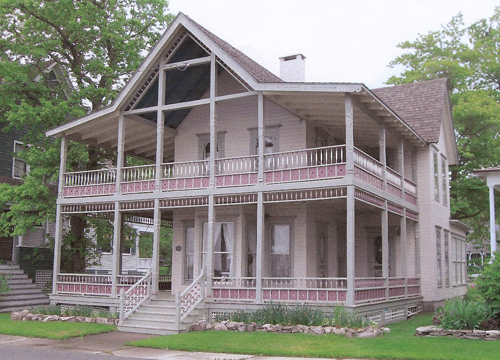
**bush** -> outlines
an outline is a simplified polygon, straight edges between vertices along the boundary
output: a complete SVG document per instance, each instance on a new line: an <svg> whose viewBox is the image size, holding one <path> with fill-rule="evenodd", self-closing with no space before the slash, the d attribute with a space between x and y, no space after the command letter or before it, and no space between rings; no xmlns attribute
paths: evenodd
<svg viewBox="0 0 500 360"><path fill-rule="evenodd" d="M475 301L469 301L459 298L455 298L447 301L445 306L439 309L436 315L442 327L446 329L455 329L453 330L467 329L471 330L478 329L482 323L493 317L494 311L485 304Z"/></svg>
<svg viewBox="0 0 500 360"><path fill-rule="evenodd" d="M59 305L49 305L45 306L40 306L32 308L31 311L34 314L50 315L71 316L99 317L104 318L117 318L119 314L118 313L112 314L108 311L104 309L96 309L90 306L85 306L63 307Z"/></svg>
<svg viewBox="0 0 500 360"><path fill-rule="evenodd" d="M0 274L0 294L3 293L9 292L10 290L8 284L6 275Z"/></svg>
<svg viewBox="0 0 500 360"><path fill-rule="evenodd" d="M490 308L494 309L496 313L500 311L500 255L494 259L493 263L485 265L484 269L481 275L477 278L476 282L478 290Z"/></svg>
<svg viewBox="0 0 500 360"><path fill-rule="evenodd" d="M344 307L336 306L334 310L333 316L329 320L329 325L334 326L354 328L358 329L366 327L373 323L367 318L360 315L353 314L346 311Z"/></svg>

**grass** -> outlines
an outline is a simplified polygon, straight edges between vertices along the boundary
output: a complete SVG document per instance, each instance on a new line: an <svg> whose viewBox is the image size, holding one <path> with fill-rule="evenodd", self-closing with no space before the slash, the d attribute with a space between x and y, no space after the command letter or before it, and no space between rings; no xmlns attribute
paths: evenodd
<svg viewBox="0 0 500 360"><path fill-rule="evenodd" d="M0 314L0 334L9 335L32 337L55 339L63 339L113 331L116 331L116 326L112 325L91 323L80 323L54 322L24 321L11 321L9 312L4 314Z"/></svg>
<svg viewBox="0 0 500 360"><path fill-rule="evenodd" d="M414 337L416 327L430 325L432 321L432 315L422 315L410 320L390 325L391 333L383 335L377 338L348 338L331 334L321 336L305 334L291 334L222 332L208 331L156 337L134 342L127 344L134 346L187 351L218 352L271 356L345 358L396 359L439 360L497 360L500 352L500 341L486 341L449 338L432 338Z"/></svg>

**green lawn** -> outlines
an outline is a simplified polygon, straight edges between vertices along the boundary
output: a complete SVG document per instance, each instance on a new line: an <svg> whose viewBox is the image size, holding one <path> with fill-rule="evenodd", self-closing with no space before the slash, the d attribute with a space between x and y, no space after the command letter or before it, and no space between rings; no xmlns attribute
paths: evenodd
<svg viewBox="0 0 500 360"><path fill-rule="evenodd" d="M432 315L423 315L411 320L390 325L391 333L383 335L377 338L348 338L331 334L321 336L305 334L290 334L222 332L209 331L205 332L194 332L177 335L162 336L129 343L134 346L187 351L219 352L273 356L318 357L333 358L361 358L443 360L482 360L490 359L498 360L500 351L500 341L488 341L447 338L423 338L414 336L415 329L420 326L429 325L432 320Z"/></svg>
<svg viewBox="0 0 500 360"><path fill-rule="evenodd" d="M0 334L33 337L56 339L65 339L73 337L82 336L106 332L115 331L117 326L112 325L89 323L46 322L32 321L11 321L9 312L4 314L0 314Z"/></svg>

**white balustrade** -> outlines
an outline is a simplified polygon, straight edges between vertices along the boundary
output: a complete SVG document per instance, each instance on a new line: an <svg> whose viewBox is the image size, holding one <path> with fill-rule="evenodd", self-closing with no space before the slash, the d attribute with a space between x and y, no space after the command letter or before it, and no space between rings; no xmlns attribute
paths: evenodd
<svg viewBox="0 0 500 360"><path fill-rule="evenodd" d="M212 289L235 288L241 289L242 288L248 289L252 289L256 288L256 278L252 277L215 277L211 279L213 282Z"/></svg>
<svg viewBox="0 0 500 360"><path fill-rule="evenodd" d="M119 318L121 323L129 316L140 307L141 304L148 299L151 295L151 288L152 276L149 270L146 275L145 275L137 281L127 290L122 287L120 291L120 299ZM131 279L134 277L130 277L127 279Z"/></svg>
<svg viewBox="0 0 500 360"><path fill-rule="evenodd" d="M277 278L267 277L262 279L262 285L263 289L329 289L333 290L338 289L347 289L347 278Z"/></svg>
<svg viewBox="0 0 500 360"><path fill-rule="evenodd" d="M400 188L401 188L401 175L395 171L388 167L387 166L387 171L386 175L387 181L394 185L395 185Z"/></svg>
<svg viewBox="0 0 500 360"><path fill-rule="evenodd" d="M140 181L149 180L154 180L156 175L156 165L145 165L141 166L124 167L122 170L122 177L123 175L122 182L124 183Z"/></svg>
<svg viewBox="0 0 500 360"><path fill-rule="evenodd" d="M171 178L191 178L196 177L209 176L210 168L209 170L210 164L209 160L204 160L200 161L194 161L182 162L166 163L162 165L162 179Z"/></svg>
<svg viewBox="0 0 500 360"><path fill-rule="evenodd" d="M355 147L354 156L354 160L355 164L365 170L374 175L378 177L382 176L383 167L381 163L369 155L356 148Z"/></svg>
<svg viewBox="0 0 500 360"><path fill-rule="evenodd" d="M182 321L195 309L198 304L204 300L205 296L205 287L204 270L202 270L199 276L181 293L178 290L175 296L176 304L176 323L177 327L179 326L181 321Z"/></svg>
<svg viewBox="0 0 500 360"><path fill-rule="evenodd" d="M97 185L108 184L112 184L116 182L116 169L101 169L99 170L95 170L76 172L69 172L64 174L64 186L67 187L82 186Z"/></svg>
<svg viewBox="0 0 500 360"><path fill-rule="evenodd" d="M216 170L218 175L229 174L244 174L256 172L258 171L258 156L255 155L251 156L236 157L217 159L216 162Z"/></svg>
<svg viewBox="0 0 500 360"><path fill-rule="evenodd" d="M265 155L264 158L265 170L279 169L288 169L310 167L314 166L338 164L345 163L346 159L346 154L345 145L341 145L337 146L322 147L300 150L274 153Z"/></svg>
<svg viewBox="0 0 500 360"><path fill-rule="evenodd" d="M408 179L405 178L404 184L404 188L405 192L407 192L411 194L416 195L416 184Z"/></svg>

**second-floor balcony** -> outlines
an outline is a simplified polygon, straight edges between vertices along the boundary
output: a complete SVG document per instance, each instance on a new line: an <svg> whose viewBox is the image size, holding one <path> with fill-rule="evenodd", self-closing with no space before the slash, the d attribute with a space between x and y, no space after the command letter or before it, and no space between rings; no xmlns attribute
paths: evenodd
<svg viewBox="0 0 500 360"><path fill-rule="evenodd" d="M263 184L272 184L302 182L332 179L340 179L346 176L346 145L339 145L265 154L263 162L264 170ZM68 198L112 195L116 193L127 194L148 193L155 192L157 172L156 164L121 168L119 183L116 168L109 168L97 170L65 173L63 179L63 197ZM165 163L161 165L160 188L161 192L208 188L210 184L210 160ZM215 187L251 186L259 183L259 160L257 155L216 159L215 164ZM384 165L359 149L354 148L354 177L380 190L384 190ZM416 205L417 201L416 184L387 166L385 173L386 192Z"/></svg>

